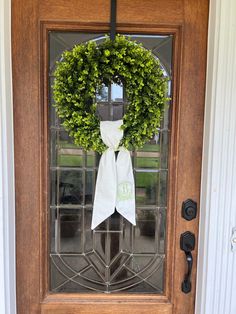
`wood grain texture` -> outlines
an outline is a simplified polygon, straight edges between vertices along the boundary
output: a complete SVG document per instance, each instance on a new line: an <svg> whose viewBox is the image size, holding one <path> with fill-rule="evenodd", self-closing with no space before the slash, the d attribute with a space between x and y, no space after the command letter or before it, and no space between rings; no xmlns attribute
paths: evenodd
<svg viewBox="0 0 236 314"><path fill-rule="evenodd" d="M139 0L134 0L130 1L126 0L119 0L117 3L117 23L150 23L169 24L171 15L171 24L182 24L184 13L182 0L145 0L147 1ZM92 21L99 22L108 22L110 17L110 0L99 0L81 1L73 0L69 1L63 0L41 0L39 3L39 18L43 20L64 20L84 22L88 22Z"/></svg>
<svg viewBox="0 0 236 314"><path fill-rule="evenodd" d="M13 72L16 178L17 260L17 301L19 314L50 313L124 313L159 313L194 314L196 262L196 248L194 254L193 291L187 295L183 294L180 289L186 267L185 255L179 248L179 236L188 229L198 235L198 219L188 222L183 220L180 215L182 201L191 197L199 203L200 184L205 76L208 0L187 1L181 0L156 1L152 0L118 1L118 31L126 33L173 34L174 38L173 61L173 95L169 173L167 240L167 254L165 292L163 296L149 295L133 296L126 294L112 296L88 294L48 294L48 185L48 126L47 55L47 31L52 30L108 31L109 23L109 0L74 1L50 0L14 0L12 13L13 47Z"/></svg>
<svg viewBox="0 0 236 314"><path fill-rule="evenodd" d="M201 171L202 147L203 127L205 88L206 52L207 42L208 8L208 2L203 0L192 1L185 1L184 8L184 18L185 24L183 36L182 63L181 67L180 90L179 123L177 161L178 176L177 185L177 208L181 209L182 201L190 197L197 202L199 207L200 193ZM197 241L199 213L196 220L188 221L182 219L180 209L176 217L176 235L175 239L176 251L174 269L174 277L173 288L175 292L174 297L174 313L194 313L194 307L196 279L197 244L193 253L193 259L192 292L186 295L180 292L180 283L183 279L182 274L186 271L185 256L183 252L179 250L179 239L180 235L183 231L188 230L195 234Z"/></svg>
<svg viewBox="0 0 236 314"><path fill-rule="evenodd" d="M95 304L66 304L68 305L63 304L59 304L43 305L41 314L46 314L90 314L92 313L97 314L124 314L122 313L133 314L133 313L140 314L146 313L153 314L172 314L172 305L166 305L164 309L163 306L158 306L155 304L146 304L144 303L140 305L121 304L117 305L118 304L99 304L101 305Z"/></svg>
<svg viewBox="0 0 236 314"><path fill-rule="evenodd" d="M40 256L39 244L40 242L39 225L40 219L40 149L41 145L40 120L39 93L38 82L39 72L38 39L39 35L38 30L38 13L37 2L31 1L17 1L13 1L12 12L12 44L13 66L13 90L14 112L14 122L15 172L16 206L16 261L17 283L17 297L18 313L39 313L40 309L39 302L39 278Z"/></svg>

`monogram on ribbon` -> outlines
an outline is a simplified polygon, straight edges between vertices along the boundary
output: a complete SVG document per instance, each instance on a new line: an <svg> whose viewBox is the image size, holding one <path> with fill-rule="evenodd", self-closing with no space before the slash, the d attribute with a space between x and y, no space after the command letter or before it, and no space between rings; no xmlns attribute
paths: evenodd
<svg viewBox="0 0 236 314"><path fill-rule="evenodd" d="M121 127L123 120L118 120L116 121L100 121L100 128L101 138L108 148L102 155L100 160L96 184L93 208L92 224L91 228L94 229L102 222L112 214L114 213L115 209L125 218L135 226L135 189L132 165L130 153L125 147L119 147L120 142L123 137L123 131ZM120 151L116 160L115 156L115 151Z"/></svg>

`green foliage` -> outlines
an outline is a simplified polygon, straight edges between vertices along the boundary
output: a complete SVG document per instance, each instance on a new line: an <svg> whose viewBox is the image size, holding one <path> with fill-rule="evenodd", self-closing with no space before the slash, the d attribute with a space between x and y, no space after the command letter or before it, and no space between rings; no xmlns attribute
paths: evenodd
<svg viewBox="0 0 236 314"><path fill-rule="evenodd" d="M101 89L102 85L112 83L123 84L126 92L129 104L126 112L123 118L123 123L124 137L121 144L127 148L141 148L145 143L149 139L156 133L162 118L166 101L167 87L167 81L163 74L159 61L153 56L151 52L145 49L142 45L128 39L124 36L118 34L113 42L107 37L104 42L98 45L94 42L88 42L84 44L77 45L70 51L65 51L62 56L62 61L58 62L55 74L55 80L53 85L55 104L56 109L64 127L74 139L75 144L82 147L86 150L93 150L101 153L107 148L101 139L99 126L100 122L96 114L96 108L95 95L97 90Z"/></svg>

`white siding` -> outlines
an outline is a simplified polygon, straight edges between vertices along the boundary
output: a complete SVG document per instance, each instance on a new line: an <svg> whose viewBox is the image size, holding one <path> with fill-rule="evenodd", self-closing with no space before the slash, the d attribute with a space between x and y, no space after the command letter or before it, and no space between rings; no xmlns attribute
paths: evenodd
<svg viewBox="0 0 236 314"><path fill-rule="evenodd" d="M199 245L198 272L196 310L196 314L236 314L236 253L231 252L230 240L233 227L236 227L236 0L212 0L210 4L209 36L208 47L208 62L206 96L204 147L202 179L202 188Z"/></svg>

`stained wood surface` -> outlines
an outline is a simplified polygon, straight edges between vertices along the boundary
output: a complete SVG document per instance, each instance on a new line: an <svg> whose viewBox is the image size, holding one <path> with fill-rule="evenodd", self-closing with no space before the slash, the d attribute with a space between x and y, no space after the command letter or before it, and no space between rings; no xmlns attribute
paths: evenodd
<svg viewBox="0 0 236 314"><path fill-rule="evenodd" d="M184 220L181 216L181 203L188 198L192 198L199 203L202 145L206 57L208 6L208 0L160 0L132 1L118 0L118 31L128 33L167 34L171 33L174 37L173 63L173 95L169 173L169 184L167 238L167 255L165 291L164 296L146 295L133 296L126 294L109 296L105 295L48 294L48 227L47 223L48 207L48 182L47 79L47 35L49 30L109 31L110 0L74 0L70 1L58 0L14 0L12 10L13 89L14 97L15 163L16 186L17 296L18 314L51 313L139 313L194 314L194 308L197 246L193 254L194 260L192 281L193 291L185 296L180 289L186 268L185 254L179 248L180 234L188 230L198 236L198 218L190 222Z"/></svg>
<svg viewBox="0 0 236 314"><path fill-rule="evenodd" d="M108 314L122 314L124 313L129 314L134 313L141 314L145 313L154 314L172 314L172 305L165 306L165 308L151 304L142 304L137 307L137 306L119 304L113 305L106 304L100 305L90 305L92 304L80 305L82 304L75 305L69 304L71 305L56 305L44 306L41 313L44 314L78 314L76 313L85 314L97 313Z"/></svg>

